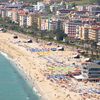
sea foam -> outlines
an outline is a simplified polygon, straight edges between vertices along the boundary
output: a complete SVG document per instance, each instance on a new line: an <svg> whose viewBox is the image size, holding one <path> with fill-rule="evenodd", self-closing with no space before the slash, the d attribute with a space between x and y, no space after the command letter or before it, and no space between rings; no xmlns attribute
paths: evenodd
<svg viewBox="0 0 100 100"><path fill-rule="evenodd" d="M9 56L5 53L1 51L0 50L0 54L7 58L8 59L10 59Z"/></svg>

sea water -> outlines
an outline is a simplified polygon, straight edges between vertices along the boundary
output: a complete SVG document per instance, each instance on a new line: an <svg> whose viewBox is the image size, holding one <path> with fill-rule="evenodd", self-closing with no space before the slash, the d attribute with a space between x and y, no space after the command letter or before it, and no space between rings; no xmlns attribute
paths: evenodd
<svg viewBox="0 0 100 100"><path fill-rule="evenodd" d="M14 66L13 68L14 64L5 56L7 55L4 55L0 54L0 100L40 100L40 98L35 91L32 90L32 88L28 83L17 70Z"/></svg>

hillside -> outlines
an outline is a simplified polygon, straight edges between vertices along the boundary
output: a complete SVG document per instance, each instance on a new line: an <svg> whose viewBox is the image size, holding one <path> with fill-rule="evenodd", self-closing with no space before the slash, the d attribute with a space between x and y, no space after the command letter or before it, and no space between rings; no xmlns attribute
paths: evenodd
<svg viewBox="0 0 100 100"><path fill-rule="evenodd" d="M20 1L29 2L36 3L38 1L43 1L41 0L18 0ZM0 0L0 2L6 2L10 0L8 0Z"/></svg>
<svg viewBox="0 0 100 100"><path fill-rule="evenodd" d="M92 4L96 3L100 4L100 0L79 0L77 1L74 2L73 0L73 2L79 5Z"/></svg>
<svg viewBox="0 0 100 100"><path fill-rule="evenodd" d="M86 4L90 4L93 3L91 4L95 3L99 3L100 5L100 0L70 0L72 1L69 3L73 3L73 2L80 5L81 4L82 5ZM42 0L18 0L21 1L25 1L23 2L27 1L26 2L36 3L38 1L44 1ZM2 2L6 1L6 2L10 0L0 0L0 1L4 1ZM71 1L69 0L67 0L69 1Z"/></svg>

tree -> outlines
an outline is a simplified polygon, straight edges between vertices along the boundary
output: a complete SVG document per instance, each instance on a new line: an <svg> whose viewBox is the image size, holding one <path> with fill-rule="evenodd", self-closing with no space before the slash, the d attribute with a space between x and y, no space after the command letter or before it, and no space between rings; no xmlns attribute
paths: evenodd
<svg viewBox="0 0 100 100"><path fill-rule="evenodd" d="M51 6L47 5L45 7L46 12L49 14L51 13L50 7Z"/></svg>
<svg viewBox="0 0 100 100"><path fill-rule="evenodd" d="M89 0L91 4L92 3L96 3L100 4L100 0Z"/></svg>
<svg viewBox="0 0 100 100"><path fill-rule="evenodd" d="M64 31L62 30L57 29L56 32L57 41L58 40L63 40L63 39L65 36Z"/></svg>
<svg viewBox="0 0 100 100"><path fill-rule="evenodd" d="M76 3L74 1L71 5L72 7L76 7Z"/></svg>

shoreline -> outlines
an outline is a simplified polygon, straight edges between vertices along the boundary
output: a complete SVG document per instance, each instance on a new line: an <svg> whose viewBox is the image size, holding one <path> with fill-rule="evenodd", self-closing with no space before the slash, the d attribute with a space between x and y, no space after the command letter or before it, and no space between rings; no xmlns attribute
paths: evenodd
<svg viewBox="0 0 100 100"><path fill-rule="evenodd" d="M22 75L21 76L27 83L32 89L32 92L35 92L36 94L40 99L41 100L48 100L46 99L42 96L42 94L39 89L39 88L36 84L35 79L34 81L30 79L31 78L27 76L23 70L21 66L22 65L18 63L18 60L16 63L15 59L14 61L12 57L11 59L11 56L7 54L7 53L0 50L0 54L4 56L7 60L9 60L11 64L12 64L14 68L18 73L18 74Z"/></svg>

